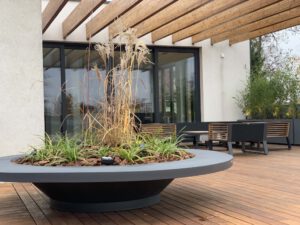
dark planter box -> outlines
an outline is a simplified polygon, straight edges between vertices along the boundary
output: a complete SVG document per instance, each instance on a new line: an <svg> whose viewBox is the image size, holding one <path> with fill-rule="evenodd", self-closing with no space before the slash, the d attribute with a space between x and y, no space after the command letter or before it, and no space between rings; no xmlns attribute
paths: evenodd
<svg viewBox="0 0 300 225"><path fill-rule="evenodd" d="M246 142L250 141L255 142L262 142L266 140L267 132L267 130L266 123L255 123L251 124L243 123L229 123L229 134L228 141L235 142Z"/></svg>

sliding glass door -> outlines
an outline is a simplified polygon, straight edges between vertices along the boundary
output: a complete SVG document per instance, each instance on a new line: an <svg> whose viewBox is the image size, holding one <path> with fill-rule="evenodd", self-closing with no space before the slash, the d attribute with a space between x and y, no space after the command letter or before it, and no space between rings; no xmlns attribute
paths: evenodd
<svg viewBox="0 0 300 225"><path fill-rule="evenodd" d="M62 114L61 107L62 103L61 88L61 70L60 49L58 48L44 48L43 53L44 63L44 99L45 127L45 131L50 134L55 134L61 130L61 124Z"/></svg>
<svg viewBox="0 0 300 225"><path fill-rule="evenodd" d="M184 53L160 51L158 53L158 78L159 96L160 118L160 122L165 123L190 123L195 121L195 83L195 58L193 53Z"/></svg>
<svg viewBox="0 0 300 225"><path fill-rule="evenodd" d="M106 72L104 67L104 63L98 53L94 50L88 51L85 49L71 49L67 48L64 50L65 60L65 100L66 116L65 118L67 134L75 134L81 132L84 124L83 121L86 112L95 113L100 110L100 102L104 97L104 81ZM96 64L100 73L97 75L95 71L89 67L95 66Z"/></svg>

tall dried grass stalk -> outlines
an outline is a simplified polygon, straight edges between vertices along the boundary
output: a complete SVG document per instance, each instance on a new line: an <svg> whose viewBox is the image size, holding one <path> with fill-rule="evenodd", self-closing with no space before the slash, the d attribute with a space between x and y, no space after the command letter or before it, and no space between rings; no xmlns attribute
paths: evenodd
<svg viewBox="0 0 300 225"><path fill-rule="evenodd" d="M136 103L134 99L134 93L137 87L133 87L133 71L135 67L139 68L142 63L149 63L148 54L150 54L149 50L145 44L137 37L135 29L129 28L119 33L119 43L115 44L111 38L108 43L102 44L103 43L96 44L95 48L105 65L107 73L104 80L101 80L101 73L97 66L93 66L99 80L104 84L104 89L105 96L103 100L99 102L100 110L95 114L87 113L86 118L88 122L87 135L91 135L105 145L113 147L128 143L135 139L136 135L136 124L135 107ZM114 62L118 62L120 63L110 68L107 62L110 58ZM115 59L115 50L119 52L119 59ZM122 46L126 51L121 51Z"/></svg>

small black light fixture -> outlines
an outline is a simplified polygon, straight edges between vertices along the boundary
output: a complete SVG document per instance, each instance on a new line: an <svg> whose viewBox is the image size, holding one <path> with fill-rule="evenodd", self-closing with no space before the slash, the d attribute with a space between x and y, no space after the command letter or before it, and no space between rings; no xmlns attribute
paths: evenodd
<svg viewBox="0 0 300 225"><path fill-rule="evenodd" d="M101 158L101 163L104 165L112 165L114 161L114 159L112 157L108 156L104 156L102 157Z"/></svg>

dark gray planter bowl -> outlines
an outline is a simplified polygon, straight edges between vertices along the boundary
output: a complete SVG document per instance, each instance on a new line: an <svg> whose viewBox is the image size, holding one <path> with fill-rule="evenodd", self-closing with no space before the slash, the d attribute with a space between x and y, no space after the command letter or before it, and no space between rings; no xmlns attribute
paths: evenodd
<svg viewBox="0 0 300 225"><path fill-rule="evenodd" d="M169 162L137 165L117 166L81 167L46 167L17 164L11 161L19 156L0 157L0 181L9 182L28 182L32 183L50 198L50 203L52 208L64 211L81 212L96 212L126 210L149 206L160 201L160 192L175 178L200 175L221 171L229 168L232 164L232 156L224 153L202 150L186 150L196 155L194 158L185 160Z"/></svg>

